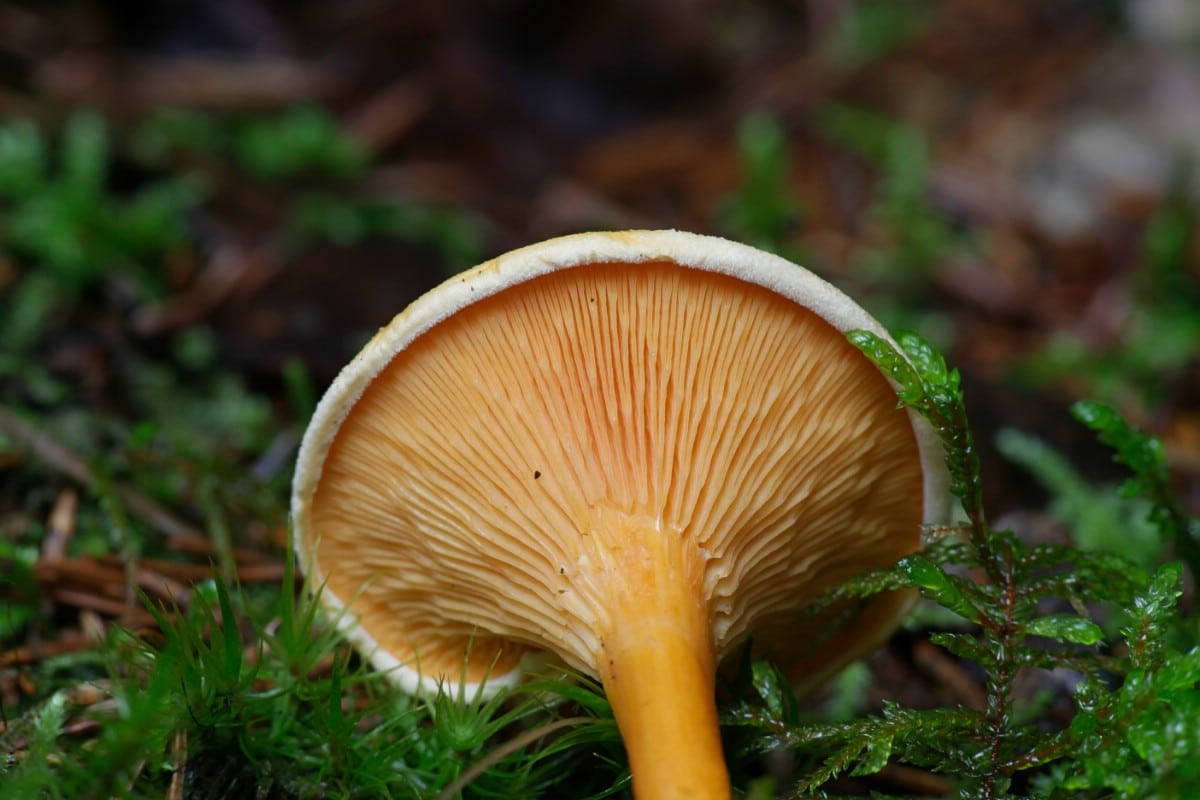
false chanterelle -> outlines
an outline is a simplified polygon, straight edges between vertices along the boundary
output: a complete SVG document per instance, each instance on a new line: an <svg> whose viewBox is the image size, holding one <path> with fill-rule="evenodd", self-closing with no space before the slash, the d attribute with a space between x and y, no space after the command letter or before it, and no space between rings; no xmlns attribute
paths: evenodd
<svg viewBox="0 0 1200 800"><path fill-rule="evenodd" d="M803 615L817 596L854 574L889 565L918 547L923 525L946 522L951 506L936 436L920 417L898 406L895 386L843 336L851 328L886 335L877 322L838 290L789 261L725 240L668 230L570 235L514 251L457 276L421 297L377 334L327 390L304 437L295 477L292 511L299 562L356 647L408 691L434 690L446 680L495 690L518 681L526 658L546 652L603 683L629 756L635 795L642 800L729 797L714 696L720 661L746 646L800 677L823 674L874 647L890 632L907 606L905 596L877 595L847 624L845 614Z"/></svg>

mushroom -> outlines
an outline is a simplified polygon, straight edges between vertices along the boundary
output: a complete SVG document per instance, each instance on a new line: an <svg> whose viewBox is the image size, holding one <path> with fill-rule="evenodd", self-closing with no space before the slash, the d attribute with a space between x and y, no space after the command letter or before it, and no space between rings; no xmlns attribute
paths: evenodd
<svg viewBox="0 0 1200 800"><path fill-rule="evenodd" d="M842 335L852 328L887 336L877 322L834 287L780 257L725 240L670 230L570 235L514 251L458 275L421 297L377 334L324 394L302 442L291 505L299 563L353 644L408 692L433 691L450 679L487 694L515 684L532 659L547 653L603 684L628 753L635 795L641 800L730 797L716 713L715 676L721 660L746 646L802 678L825 674L882 642L908 606L907 595L873 597L850 622L844 608L806 617L805 610L822 593L857 573L890 565L919 546L923 525L947 522L951 505L940 447L925 420L898 406L895 386Z"/></svg>

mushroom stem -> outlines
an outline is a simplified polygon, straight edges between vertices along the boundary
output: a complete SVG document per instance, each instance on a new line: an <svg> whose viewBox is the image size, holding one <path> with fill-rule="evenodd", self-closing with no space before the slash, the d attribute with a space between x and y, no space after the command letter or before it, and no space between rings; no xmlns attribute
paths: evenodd
<svg viewBox="0 0 1200 800"><path fill-rule="evenodd" d="M612 605L615 612L605 633L599 666L602 681L627 750L636 800L729 800L730 788L722 750L715 700L715 655L707 608L698 587L697 570L689 568L679 539L655 531L622 554Z"/></svg>
<svg viewBox="0 0 1200 800"><path fill-rule="evenodd" d="M728 774L724 762L715 707L712 656L696 652L694 644L667 620L660 620L628 627L606 646L609 656L603 682L629 757L636 800L728 800L730 794Z"/></svg>

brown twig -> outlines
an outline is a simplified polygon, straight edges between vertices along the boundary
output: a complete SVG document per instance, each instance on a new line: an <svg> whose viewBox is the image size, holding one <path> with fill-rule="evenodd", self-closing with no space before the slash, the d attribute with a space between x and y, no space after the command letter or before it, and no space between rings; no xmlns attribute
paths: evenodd
<svg viewBox="0 0 1200 800"><path fill-rule="evenodd" d="M929 797L946 796L953 792L953 784L945 778L924 770L901 764L888 764L880 771L876 777L910 794Z"/></svg>
<svg viewBox="0 0 1200 800"><path fill-rule="evenodd" d="M70 541L75 533L76 512L78 507L78 494L72 489L65 489L59 494L48 520L48 531L42 543L41 560L45 562L56 563L64 559Z"/></svg>
<svg viewBox="0 0 1200 800"><path fill-rule="evenodd" d="M174 551L191 555L202 556L215 560L216 552L213 542L207 539L188 538L174 538L167 544ZM269 563L269 556L254 549L234 547L232 553L237 564L242 565ZM209 576L211 576L211 566L206 568Z"/></svg>
<svg viewBox="0 0 1200 800"><path fill-rule="evenodd" d="M983 711L986 707L986 694L979 685L968 676L957 662L947 656L937 647L927 641L920 641L913 647L913 657L918 668L948 690L950 694L966 707L978 711Z"/></svg>
<svg viewBox="0 0 1200 800"><path fill-rule="evenodd" d="M34 566L35 577L44 587L66 580L100 592L114 599L128 599L124 584L126 572L125 565L113 557L98 558L84 557L56 561L40 560ZM150 569L140 561L137 565L137 588L151 596L166 601L186 605L191 592L187 585ZM205 575L211 575L211 570L207 570Z"/></svg>
<svg viewBox="0 0 1200 800"><path fill-rule="evenodd" d="M171 748L171 758L173 766L172 775L167 794L167 800L183 800L185 787L185 778L187 771L187 732L185 728L176 731L172 739Z"/></svg>
<svg viewBox="0 0 1200 800"><path fill-rule="evenodd" d="M0 667L10 667L25 666L37 663L51 657L85 650L94 646L94 641L76 632L66 634L55 641L38 643L25 647L20 647L0 652Z"/></svg>
<svg viewBox="0 0 1200 800"><path fill-rule="evenodd" d="M0 430L18 445L31 453L35 458L80 484L89 487L95 485L96 477L85 461L44 431L31 425L7 407L0 405ZM129 511L165 535L179 542L206 542L205 534L199 529L181 519L157 502L128 486L114 485L113 491Z"/></svg>
<svg viewBox="0 0 1200 800"><path fill-rule="evenodd" d="M153 615L141 608L128 605L122 600L114 600L92 593L80 591L69 587L54 587L48 593L53 601L82 609L90 609L99 613L120 619L124 625L131 627L157 624ZM88 641L87 645L95 644Z"/></svg>

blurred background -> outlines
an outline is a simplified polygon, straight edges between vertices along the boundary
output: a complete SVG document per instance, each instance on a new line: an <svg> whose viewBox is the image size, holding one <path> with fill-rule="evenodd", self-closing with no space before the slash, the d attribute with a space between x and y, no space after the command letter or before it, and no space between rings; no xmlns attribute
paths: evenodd
<svg viewBox="0 0 1200 800"><path fill-rule="evenodd" d="M369 333L445 276L496 253L554 235L595 228L670 227L724 235L781 252L840 285L888 325L916 329L942 347L966 375L977 425L994 418L1057 438L1066 402L1084 395L1108 399L1162 435L1193 476L1198 462L1200 260L1194 230L1200 122L1200 7L1186 0L809 0L805 2L301 2L163 0L159 2L0 2L0 254L6 393L15 399L32 392L25 357L83 402L112 403L109 369L122 348L192 347L269 390L288 363L304 364L319 390ZM40 324L56 329L49 342L33 334Z"/></svg>

